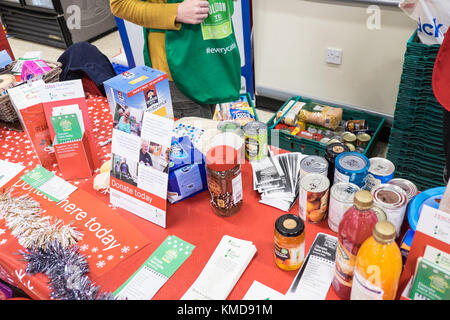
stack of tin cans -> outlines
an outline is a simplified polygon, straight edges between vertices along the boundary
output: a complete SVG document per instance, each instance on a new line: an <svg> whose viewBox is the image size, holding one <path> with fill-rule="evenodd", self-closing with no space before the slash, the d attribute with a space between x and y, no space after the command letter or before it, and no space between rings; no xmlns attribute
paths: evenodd
<svg viewBox="0 0 450 320"><path fill-rule="evenodd" d="M374 206L380 219L388 220L395 225L398 237L405 218L405 213L409 202L417 193L417 188L411 181L403 179L394 179L395 165L387 159L378 157L368 159L365 155L355 152L349 152L347 147L341 143L336 143L329 146L325 157L315 156L307 156L301 161L300 168L299 215L305 222L314 223L319 223L328 218L328 224L331 230L337 232L340 221L345 213L353 204L353 197L356 192L363 189L371 192L374 197Z"/></svg>

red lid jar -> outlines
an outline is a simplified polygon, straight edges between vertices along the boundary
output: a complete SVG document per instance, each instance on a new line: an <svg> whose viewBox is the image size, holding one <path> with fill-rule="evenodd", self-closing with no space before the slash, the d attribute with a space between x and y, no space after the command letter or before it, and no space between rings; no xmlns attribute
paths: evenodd
<svg viewBox="0 0 450 320"><path fill-rule="evenodd" d="M225 145L222 145L211 148L208 152L206 158L206 167L208 187L211 197L211 201L210 203L213 210L218 216L228 217L233 215L239 211L243 202L243 194L242 183L241 166L238 160L238 153L236 149L230 146Z"/></svg>

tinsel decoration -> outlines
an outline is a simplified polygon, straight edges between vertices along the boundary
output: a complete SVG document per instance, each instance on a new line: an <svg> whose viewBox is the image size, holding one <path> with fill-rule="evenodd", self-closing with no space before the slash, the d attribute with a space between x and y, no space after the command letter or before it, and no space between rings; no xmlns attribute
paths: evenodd
<svg viewBox="0 0 450 320"><path fill-rule="evenodd" d="M63 247L60 243L53 241L44 248L38 247L31 249L26 252L20 251L27 263L26 272L33 275L40 273L47 275L49 279L49 284L51 291L50 298L58 300L115 300L115 297L110 293L99 293L100 287L93 285L87 274L89 271L88 263L85 257L79 253L77 246Z"/></svg>
<svg viewBox="0 0 450 320"><path fill-rule="evenodd" d="M70 224L65 225L62 219L53 219L49 216L41 216L41 208L39 202L26 195L12 197L10 193L2 193L0 197L0 219L5 219L5 224L10 230L12 235L18 239L19 244L28 250L19 252L27 263L26 272L32 275L39 273L47 275L49 279L50 298L60 300L115 300L114 296L110 293L100 293L98 286L93 285L88 276L89 269L86 257L79 253L76 243L84 236Z"/></svg>
<svg viewBox="0 0 450 320"><path fill-rule="evenodd" d="M72 246L82 239L83 234L75 229L71 224L65 225L63 221L59 219L53 219L48 216L41 216L41 210L39 202L31 198L27 195L23 195L19 197L12 197L10 193L0 194L0 218L5 219L6 225L10 230L12 235L18 239L19 244L26 248L34 246L43 247L47 244L53 241L58 241L65 247Z"/></svg>

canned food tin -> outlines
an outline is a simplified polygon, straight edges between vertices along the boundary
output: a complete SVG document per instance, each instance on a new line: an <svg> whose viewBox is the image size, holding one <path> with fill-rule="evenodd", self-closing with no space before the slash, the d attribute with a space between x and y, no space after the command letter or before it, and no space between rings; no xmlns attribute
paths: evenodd
<svg viewBox="0 0 450 320"><path fill-rule="evenodd" d="M375 213L378 219L378 222L382 221L386 221L387 219L386 213L381 208L377 207L372 207L372 209Z"/></svg>
<svg viewBox="0 0 450 320"><path fill-rule="evenodd" d="M387 183L390 184L395 185L403 189L406 193L408 200L408 202L412 200L412 198L416 196L418 192L418 189L416 185L410 181L406 179L400 178L394 178L396 179L392 179Z"/></svg>
<svg viewBox="0 0 450 320"><path fill-rule="evenodd" d="M312 172L321 174L325 176L327 176L328 172L328 162L323 157L317 156L311 155L313 156L308 156L302 159L300 163L300 178L301 178L307 174Z"/></svg>
<svg viewBox="0 0 450 320"><path fill-rule="evenodd" d="M258 121L253 121L246 124L243 129L244 133L245 145L245 151L246 159L250 161L266 159L268 151L268 130L266 124Z"/></svg>
<svg viewBox="0 0 450 320"><path fill-rule="evenodd" d="M231 132L241 136L242 131L240 123L233 121L220 121L217 127L218 131L222 133Z"/></svg>
<svg viewBox="0 0 450 320"><path fill-rule="evenodd" d="M367 130L367 124L366 120L348 120L347 123L347 127L346 125L347 130L348 130L352 132L363 130Z"/></svg>
<svg viewBox="0 0 450 320"><path fill-rule="evenodd" d="M339 182L333 185L330 190L329 212L328 219L328 224L331 230L338 233L338 227L341 220L344 214L349 208L353 206L353 201L355 193L361 189L358 186L352 183Z"/></svg>
<svg viewBox="0 0 450 320"><path fill-rule="evenodd" d="M301 179L300 184L299 207L299 216L305 221L312 223L318 223L322 221L326 218L328 211L328 203L330 182L326 176L316 173L308 173Z"/></svg>
<svg viewBox="0 0 450 320"><path fill-rule="evenodd" d="M327 143L331 140L329 138L325 137L321 139L320 142L320 143L325 144L329 144Z"/></svg>
<svg viewBox="0 0 450 320"><path fill-rule="evenodd" d="M323 135L325 137L326 137L330 139L334 136L334 132L330 130L324 130Z"/></svg>
<svg viewBox="0 0 450 320"><path fill-rule="evenodd" d="M338 135L340 135L345 132L345 127L343 125L339 125L335 130L335 133Z"/></svg>
<svg viewBox="0 0 450 320"><path fill-rule="evenodd" d="M366 183L364 189L371 191L372 189L381 184L384 184L391 180L394 176L395 166L392 162L387 159L379 157L375 157L370 159L370 165L369 172L366 179Z"/></svg>
<svg viewBox="0 0 450 320"><path fill-rule="evenodd" d="M354 145L350 143L345 143L345 145L349 148L350 152L354 152L356 149Z"/></svg>
<svg viewBox="0 0 450 320"><path fill-rule="evenodd" d="M345 132L342 134L343 142L346 143L355 145L356 143L356 135L350 132Z"/></svg>
<svg viewBox="0 0 450 320"><path fill-rule="evenodd" d="M333 185L334 181L335 167L335 160L338 155L345 152L349 152L350 151L348 147L341 143L337 142L338 143L333 143L328 145L326 149L325 158L328 162L329 165L328 170L328 179L330 180L330 184Z"/></svg>
<svg viewBox="0 0 450 320"><path fill-rule="evenodd" d="M356 152L363 154L365 151L365 149L360 147L356 147L355 149L355 153Z"/></svg>
<svg viewBox="0 0 450 320"><path fill-rule="evenodd" d="M318 129L313 127L310 127L306 130L309 132L313 134L318 133Z"/></svg>
<svg viewBox="0 0 450 320"><path fill-rule="evenodd" d="M370 164L369 159L365 156L359 153L353 152L347 152L339 155L336 159L335 168L334 183L341 182L350 182L355 184L361 188L365 185L365 181L369 170Z"/></svg>
<svg viewBox="0 0 450 320"><path fill-rule="evenodd" d="M365 133L360 133L356 135L356 144L357 146L365 149L368 145L371 139L371 137L369 134Z"/></svg>
<svg viewBox="0 0 450 320"><path fill-rule="evenodd" d="M381 208L386 214L387 220L395 226L396 230L396 234L397 238L400 235L401 227L403 223L407 205L407 196L405 191L401 188L397 186L390 184L382 184L371 190L374 197L374 206Z"/></svg>
<svg viewBox="0 0 450 320"><path fill-rule="evenodd" d="M342 143L344 142L342 141L344 141L342 136L338 135L336 135L331 138L333 140L337 140Z"/></svg>
<svg viewBox="0 0 450 320"><path fill-rule="evenodd" d="M339 143L340 145L341 143L339 140L335 139L331 139L328 141L328 145Z"/></svg>

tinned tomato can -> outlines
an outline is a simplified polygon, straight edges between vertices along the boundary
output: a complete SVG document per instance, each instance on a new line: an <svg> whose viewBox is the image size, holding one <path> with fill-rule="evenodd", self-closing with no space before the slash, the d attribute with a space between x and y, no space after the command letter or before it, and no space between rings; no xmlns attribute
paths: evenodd
<svg viewBox="0 0 450 320"><path fill-rule="evenodd" d="M328 214L329 200L329 194L330 180L325 176L318 173L308 173L300 180L299 201L299 215L302 220L311 223L318 223L325 220Z"/></svg>

